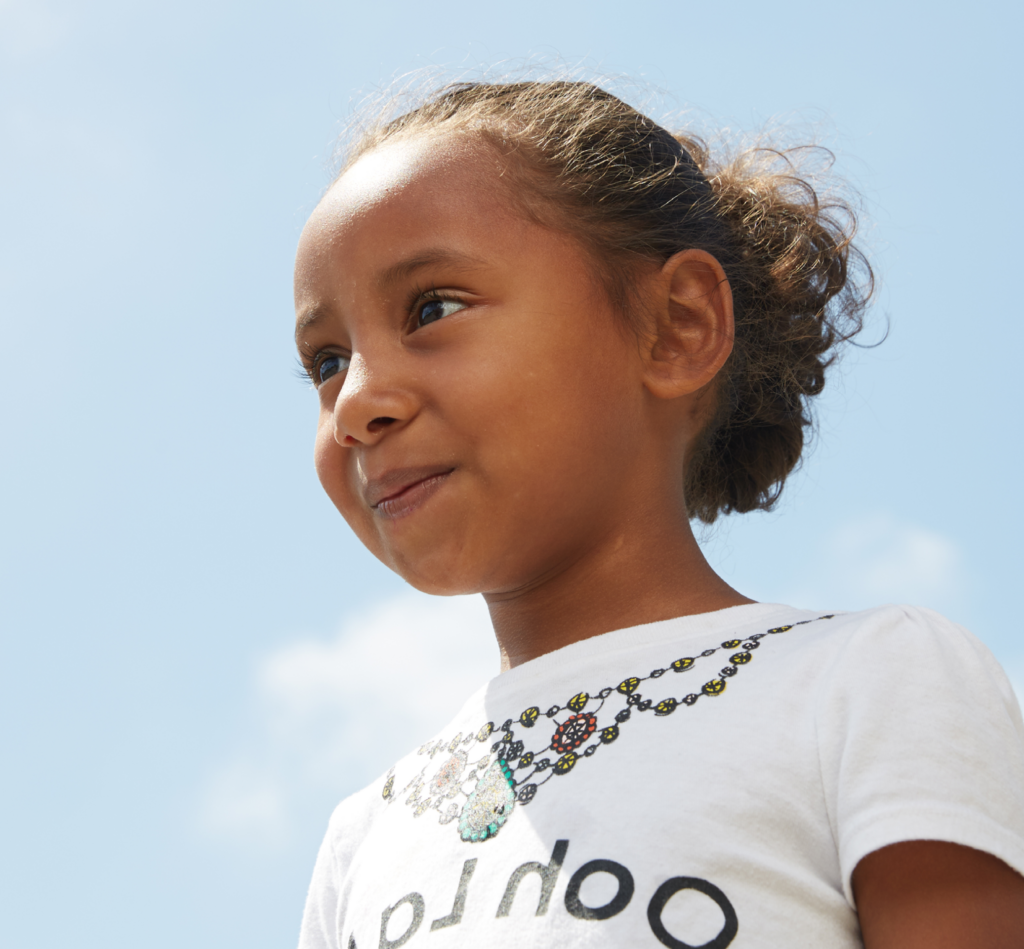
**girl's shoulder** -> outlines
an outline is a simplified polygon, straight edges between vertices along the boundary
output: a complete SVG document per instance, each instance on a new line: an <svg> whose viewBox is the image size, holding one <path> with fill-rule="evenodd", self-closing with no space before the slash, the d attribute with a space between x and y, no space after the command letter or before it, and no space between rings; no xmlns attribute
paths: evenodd
<svg viewBox="0 0 1024 949"><path fill-rule="evenodd" d="M946 741L972 741L971 729L1005 731L1005 739L1024 747L1024 724L1018 699L1007 675L989 648L969 630L929 608L900 604L890 604L859 611L811 614L802 620L769 632L770 648L761 650L762 688L783 691L801 690L811 701L803 707L818 720L820 734L843 740L854 733L895 728L920 734L946 729Z"/></svg>
<svg viewBox="0 0 1024 949"><path fill-rule="evenodd" d="M817 754L827 811L838 847L846 895L852 902L851 872L860 860L876 849L905 840L943 840L991 853L1024 873L1024 728L1019 703L1007 676L989 649L971 632L928 608L893 605L836 616L815 688L814 713Z"/></svg>
<svg viewBox="0 0 1024 949"><path fill-rule="evenodd" d="M867 689L869 681L893 680L891 684L900 690L915 690L915 683L927 684L939 679L949 686L961 683L948 696L966 698L962 689L974 689L972 700L978 700L985 694L998 703L1010 705L1020 718L1016 696L1007 676L989 648L972 632L929 608L902 604L891 604L859 611L833 614L827 626L820 624L819 636L809 638L801 645L812 648L816 644L823 654L822 682L852 680Z"/></svg>

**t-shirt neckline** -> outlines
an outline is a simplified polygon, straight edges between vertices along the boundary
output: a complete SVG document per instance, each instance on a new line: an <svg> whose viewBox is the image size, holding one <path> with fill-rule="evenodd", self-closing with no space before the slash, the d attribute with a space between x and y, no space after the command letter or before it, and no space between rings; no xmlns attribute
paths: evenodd
<svg viewBox="0 0 1024 949"><path fill-rule="evenodd" d="M783 604L758 602L646 623L602 633L559 648L499 674L490 680L484 688L489 699L497 698L526 684L557 675L564 671L575 670L597 659L606 660L616 653L663 642L678 642L707 637L715 637L727 631L762 624L772 625L772 617L783 613L790 617L807 612Z"/></svg>

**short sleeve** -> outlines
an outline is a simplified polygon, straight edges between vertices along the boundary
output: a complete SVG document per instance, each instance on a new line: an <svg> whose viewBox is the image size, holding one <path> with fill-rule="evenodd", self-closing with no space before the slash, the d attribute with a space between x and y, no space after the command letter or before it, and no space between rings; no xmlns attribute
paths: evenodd
<svg viewBox="0 0 1024 949"><path fill-rule="evenodd" d="M361 791L343 800L335 809L330 819L326 835L319 851L306 901L299 941L299 949L341 949L339 932L346 909L347 890L346 876L353 862L354 854L368 833L375 814L382 805L381 790L382 780L378 780Z"/></svg>
<svg viewBox="0 0 1024 949"><path fill-rule="evenodd" d="M839 855L846 898L854 905L850 876L860 859L886 845L909 840L941 840L989 852L1024 874L1024 722L1010 683L989 650L970 633L929 610L900 607L887 608L844 617L850 627L821 677L817 699L817 736L826 804Z"/></svg>
<svg viewBox="0 0 1024 949"><path fill-rule="evenodd" d="M332 835L329 831L320 848L308 892L303 916L298 949L338 949L337 935L338 893L339 876L332 844Z"/></svg>

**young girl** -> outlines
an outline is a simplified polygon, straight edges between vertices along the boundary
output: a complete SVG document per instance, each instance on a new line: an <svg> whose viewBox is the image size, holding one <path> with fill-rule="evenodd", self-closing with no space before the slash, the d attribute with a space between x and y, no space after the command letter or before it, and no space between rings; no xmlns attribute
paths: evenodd
<svg viewBox="0 0 1024 949"><path fill-rule="evenodd" d="M416 588L439 595L483 593L500 647L503 671L472 696L448 726L335 811L318 859L302 927L301 948L583 946L768 949L780 946L959 949L1024 947L1024 726L1008 682L987 650L965 630L926 610L900 606L829 615L749 600L715 575L696 544L689 520L770 507L801 455L810 399L821 391L837 346L856 332L871 282L843 206L821 204L811 186L758 151L719 167L696 139L670 133L608 93L583 82L454 85L364 137L305 227L296 263L297 348L320 397L315 466L325 490L366 547Z"/></svg>

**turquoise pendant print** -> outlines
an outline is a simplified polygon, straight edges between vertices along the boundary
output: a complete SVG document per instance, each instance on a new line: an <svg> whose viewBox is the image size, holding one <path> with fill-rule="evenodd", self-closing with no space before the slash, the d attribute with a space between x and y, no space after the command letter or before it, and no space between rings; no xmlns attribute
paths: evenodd
<svg viewBox="0 0 1024 949"><path fill-rule="evenodd" d="M463 807L459 823L460 835L464 841L482 841L494 836L511 814L516 798L512 773L506 762L499 758L492 763L479 780Z"/></svg>

